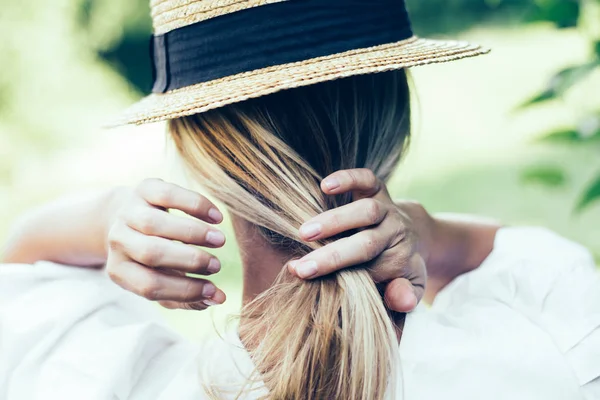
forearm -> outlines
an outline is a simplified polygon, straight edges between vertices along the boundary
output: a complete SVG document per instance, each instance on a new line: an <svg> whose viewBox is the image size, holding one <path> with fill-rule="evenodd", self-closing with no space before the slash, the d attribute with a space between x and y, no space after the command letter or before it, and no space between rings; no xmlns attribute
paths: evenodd
<svg viewBox="0 0 600 400"><path fill-rule="evenodd" d="M41 260L45 260L60 263L84 266L100 266L104 264L107 252L106 237L111 212L124 194L122 189L114 189L64 198L41 207L25 215L15 223L1 256L0 262L7 263L31 263Z"/></svg>
<svg viewBox="0 0 600 400"><path fill-rule="evenodd" d="M432 301L436 294L458 276L471 271L479 267L492 251L496 233L501 225L495 221L472 216L445 214L439 214L434 217L435 225L434 234L432 238L431 249L427 261L428 278L426 296L426 300Z"/></svg>

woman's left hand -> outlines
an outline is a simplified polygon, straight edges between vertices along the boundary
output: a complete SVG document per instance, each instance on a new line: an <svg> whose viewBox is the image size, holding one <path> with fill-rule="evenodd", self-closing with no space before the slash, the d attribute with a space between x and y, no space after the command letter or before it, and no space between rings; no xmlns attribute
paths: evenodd
<svg viewBox="0 0 600 400"><path fill-rule="evenodd" d="M335 195L351 192L353 196L353 202L344 206L329 210L304 223L300 229L300 235L303 240L310 241L322 240L350 230L359 230L353 235L339 239L299 259L288 263L290 272L304 279L313 279L349 267L370 262L370 272L375 282L383 285L386 304L392 310L399 312L409 312L413 310L424 295L427 277L425 264L435 222L420 204L412 202L393 203L384 184L368 169L353 169L335 172L323 180L321 187L326 195Z"/></svg>

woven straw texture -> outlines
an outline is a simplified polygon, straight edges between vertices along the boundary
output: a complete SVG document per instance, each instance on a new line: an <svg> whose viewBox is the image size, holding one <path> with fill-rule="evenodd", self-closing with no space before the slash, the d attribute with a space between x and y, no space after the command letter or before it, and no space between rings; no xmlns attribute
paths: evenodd
<svg viewBox="0 0 600 400"><path fill-rule="evenodd" d="M173 30L205 20L219 16L250 8L283 1L286 0L204 0L200 1L196 0L151 0L151 11L153 22L153 26L155 34L163 34Z"/></svg>
<svg viewBox="0 0 600 400"><path fill-rule="evenodd" d="M488 49L464 42L431 40L413 37L403 41L321 57L290 64L280 65L243 73L175 90L162 94L151 94L125 111L118 120L112 122L110 126L151 123L200 113L234 103L274 93L278 91L361 74L374 73L435 63L446 62L487 53Z"/></svg>

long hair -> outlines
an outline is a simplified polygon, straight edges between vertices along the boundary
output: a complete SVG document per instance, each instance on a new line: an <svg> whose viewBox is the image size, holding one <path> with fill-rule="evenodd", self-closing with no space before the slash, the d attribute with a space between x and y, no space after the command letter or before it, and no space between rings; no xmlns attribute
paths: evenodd
<svg viewBox="0 0 600 400"><path fill-rule="evenodd" d="M408 141L410 129L409 92L406 71L400 70L376 74L357 76L284 91L201 114L169 121L169 128L178 150L201 184L233 213L256 226L271 245L287 252L291 258L302 256L328 242L304 243L299 239L298 230L302 223L324 211L352 201L349 196L325 197L320 189L321 179L338 169L369 168L383 181L387 180L395 168ZM275 284L243 308L241 314L241 334L256 367L255 377L264 383L269 392L266 398L304 400L333 399L379 400L394 389L397 363L397 340L393 324L377 287L363 265L309 281L294 278L283 265Z"/></svg>

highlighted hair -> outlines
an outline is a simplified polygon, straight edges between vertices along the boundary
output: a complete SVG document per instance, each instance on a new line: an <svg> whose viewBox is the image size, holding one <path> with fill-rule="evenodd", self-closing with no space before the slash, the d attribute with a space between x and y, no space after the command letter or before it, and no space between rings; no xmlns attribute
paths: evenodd
<svg viewBox="0 0 600 400"><path fill-rule="evenodd" d="M410 130L409 90L405 70L347 78L280 92L201 114L170 121L169 128L180 154L205 188L228 207L231 212L257 226L271 245L287 252L291 258L302 256L326 243L303 243L298 236L298 229L303 222L327 210L352 201L348 196L325 197L319 187L322 178L339 169L368 168L385 182L394 170L407 143ZM244 307L241 314L240 333L256 367L254 379L264 382L268 392L265 398L304 400L329 399L380 400L394 391L397 373L397 340L394 326L378 289L363 265L311 281L303 281L291 276L284 266L273 286Z"/></svg>

